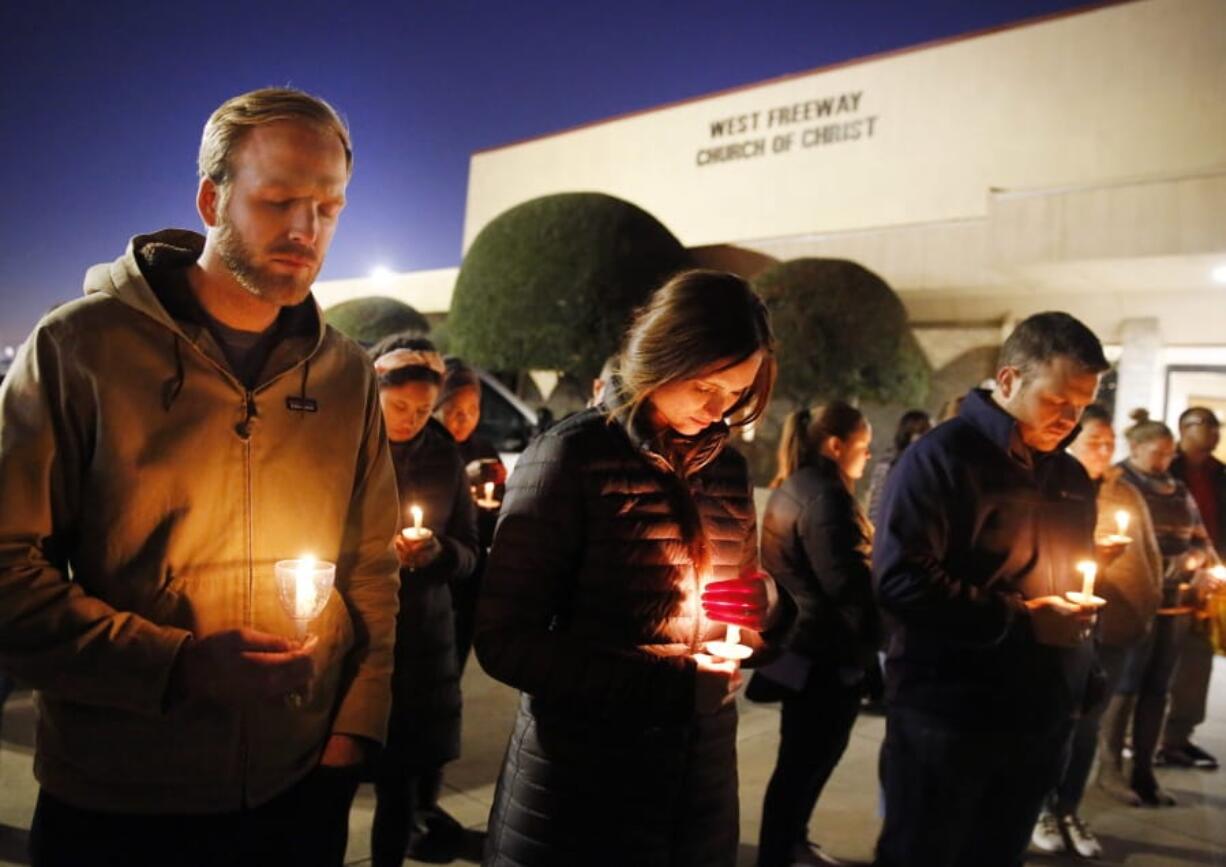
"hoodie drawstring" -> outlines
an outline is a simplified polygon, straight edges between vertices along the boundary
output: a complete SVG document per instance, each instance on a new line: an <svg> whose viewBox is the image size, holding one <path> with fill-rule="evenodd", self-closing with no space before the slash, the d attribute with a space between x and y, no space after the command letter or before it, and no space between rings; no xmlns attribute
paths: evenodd
<svg viewBox="0 0 1226 867"><path fill-rule="evenodd" d="M175 375L163 384L163 403L165 411L169 411L180 393L184 384L185 372L180 347L180 337L175 333L173 348L175 363Z"/></svg>

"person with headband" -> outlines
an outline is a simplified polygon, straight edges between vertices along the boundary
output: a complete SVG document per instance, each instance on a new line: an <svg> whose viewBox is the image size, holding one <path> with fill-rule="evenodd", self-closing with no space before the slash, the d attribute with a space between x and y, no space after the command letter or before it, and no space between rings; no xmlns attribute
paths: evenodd
<svg viewBox="0 0 1226 867"><path fill-rule="evenodd" d="M774 378L773 340L765 307L743 279L715 271L680 273L653 294L626 332L619 371L620 387L601 404L567 418L533 440L511 476L478 610L476 656L491 676L523 692L489 818L485 865L657 865L661 867L733 867L739 854L735 695L739 682L736 661L708 653L708 641L726 639L730 624L743 628L742 641L760 646L759 632L786 629L792 608L757 566L756 521L746 461L728 446L730 418L746 424L765 411Z"/></svg>
<svg viewBox="0 0 1226 867"><path fill-rule="evenodd" d="M394 544L401 563L400 615L397 621L395 663L392 679L392 704L387 744L373 771L376 799L371 838L372 863L377 867L400 867L410 843L422 854L453 858L460 843L458 826L438 805L444 765L459 756L461 719L460 675L455 646L455 618L451 588L467 580L477 565L478 547L475 509L459 451L445 427L431 417L446 370L442 359L428 339L393 335L371 349L400 497L400 526L413 528L417 509L425 532L397 533Z"/></svg>
<svg viewBox="0 0 1226 867"><path fill-rule="evenodd" d="M807 825L822 791L846 749L870 669L876 667L881 630L871 579L872 526L853 493L870 457L871 426L860 410L838 400L792 413L785 422L779 448L778 483L767 504L763 520L761 554L763 567L790 593L798 608L797 620L779 660L755 672L746 695L753 700L755 688L782 700L781 733L777 761L764 797L757 863L761 867L839 863L808 840Z"/></svg>

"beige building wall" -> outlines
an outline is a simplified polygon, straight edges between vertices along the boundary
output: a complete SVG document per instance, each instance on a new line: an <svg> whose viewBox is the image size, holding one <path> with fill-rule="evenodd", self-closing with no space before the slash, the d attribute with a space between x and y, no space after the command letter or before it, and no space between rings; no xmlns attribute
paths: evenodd
<svg viewBox="0 0 1226 867"><path fill-rule="evenodd" d="M983 218L994 191L1078 187L1158 176L1194 174L1226 165L1226 4L1219 0L1140 0L757 85L476 154L471 161L464 249L491 218L526 199L558 191L597 190L629 199L659 217L688 246Z"/></svg>

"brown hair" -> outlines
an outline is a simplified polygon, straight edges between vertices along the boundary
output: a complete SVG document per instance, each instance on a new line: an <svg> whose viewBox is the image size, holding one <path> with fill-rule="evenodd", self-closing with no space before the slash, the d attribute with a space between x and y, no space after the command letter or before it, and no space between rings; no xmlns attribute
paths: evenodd
<svg viewBox="0 0 1226 867"><path fill-rule="evenodd" d="M793 412L786 418L780 440L777 455L777 472L769 487L776 488L800 468L814 464L820 455L823 443L831 436L846 441L867 422L860 410L841 400L835 400L822 405Z"/></svg>
<svg viewBox="0 0 1226 867"><path fill-rule="evenodd" d="M1124 434L1130 446L1137 446L1150 441L1164 437L1172 440L1176 439L1168 426L1162 422L1151 420L1148 411L1142 408L1138 408L1129 413L1135 424L1125 430Z"/></svg>
<svg viewBox="0 0 1226 867"><path fill-rule="evenodd" d="M690 270L677 275L664 284L636 314L624 338L616 382L620 406L617 412L633 420L654 391L665 385L736 365L761 350L767 353L755 379L747 391L728 411L725 417L737 416L736 426L753 423L766 409L775 379L774 339L766 307L744 279L729 273L707 270Z"/></svg>
<svg viewBox="0 0 1226 867"><path fill-rule="evenodd" d="M1110 367L1104 355L1101 343L1095 334L1081 322L1066 312L1050 311L1032 315L1018 324L1002 345L997 368L1015 367L1025 373L1030 371L1035 365L1047 363L1059 356L1068 357L1090 373L1102 373Z"/></svg>
<svg viewBox="0 0 1226 867"><path fill-rule="evenodd" d="M353 157L351 140L347 126L335 109L322 99L293 88L270 87L247 92L228 99L213 112L204 126L198 158L198 171L201 178L209 178L223 193L231 176L230 156L247 132L254 127L276 122L291 121L311 125L336 134L344 147L347 171L352 173Z"/></svg>

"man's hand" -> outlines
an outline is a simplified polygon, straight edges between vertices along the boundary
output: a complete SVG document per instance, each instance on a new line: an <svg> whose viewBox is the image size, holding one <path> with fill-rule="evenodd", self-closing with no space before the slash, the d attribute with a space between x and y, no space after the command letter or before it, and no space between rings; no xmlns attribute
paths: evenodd
<svg viewBox="0 0 1226 867"><path fill-rule="evenodd" d="M410 569L425 568L435 561L442 553L442 546L434 534L425 539L417 540L410 540L402 534L397 534L394 543L401 566Z"/></svg>
<svg viewBox="0 0 1226 867"><path fill-rule="evenodd" d="M325 767L351 767L363 763L366 757L366 750L363 740L353 736L342 734L331 734L325 745L319 764Z"/></svg>
<svg viewBox="0 0 1226 867"><path fill-rule="evenodd" d="M314 667L310 654L318 640L313 635L300 645L288 638L247 628L239 628L220 632L189 641L182 646L171 674L169 693L171 700L204 699L227 705L234 705L263 700L282 700L286 694L305 691L313 675Z"/></svg>
<svg viewBox="0 0 1226 867"><path fill-rule="evenodd" d="M1025 600L1025 605L1030 613L1033 630L1036 640L1039 644L1070 647L1077 646L1088 639L1095 617L1095 607L1075 604L1058 595L1052 595Z"/></svg>
<svg viewBox="0 0 1226 867"><path fill-rule="evenodd" d="M747 628L757 632L765 631L773 624L778 615L778 590L773 579L764 572L746 574L738 578L708 584L702 594L701 601L705 615L715 621Z"/></svg>
<svg viewBox="0 0 1226 867"><path fill-rule="evenodd" d="M695 682L695 711L701 715L710 714L735 701L735 694L743 683L737 661L719 660L705 653L698 653L693 655L697 663Z"/></svg>

